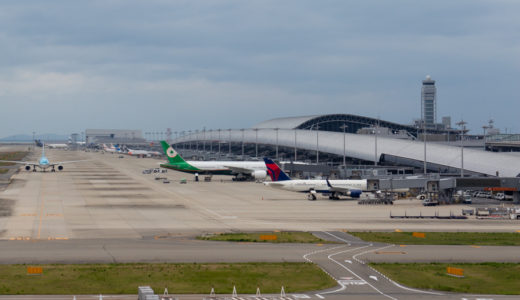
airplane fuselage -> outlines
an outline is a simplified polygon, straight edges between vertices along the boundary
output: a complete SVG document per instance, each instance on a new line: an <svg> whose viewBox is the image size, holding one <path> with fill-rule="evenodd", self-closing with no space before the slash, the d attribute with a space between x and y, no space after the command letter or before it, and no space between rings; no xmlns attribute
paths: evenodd
<svg viewBox="0 0 520 300"><path fill-rule="evenodd" d="M265 163L257 161L186 161L185 163L173 164L169 163L161 164L161 167L172 169L188 173L202 173L220 175L232 175L234 172L230 168L236 167L237 168L257 170L266 170Z"/></svg>
<svg viewBox="0 0 520 300"><path fill-rule="evenodd" d="M265 182L265 184L271 187L289 191L306 193L310 191L315 191L318 193L331 193L331 189L327 183L327 180L288 180L286 181ZM352 190L367 191L367 180L329 180L330 185L336 188L340 188Z"/></svg>

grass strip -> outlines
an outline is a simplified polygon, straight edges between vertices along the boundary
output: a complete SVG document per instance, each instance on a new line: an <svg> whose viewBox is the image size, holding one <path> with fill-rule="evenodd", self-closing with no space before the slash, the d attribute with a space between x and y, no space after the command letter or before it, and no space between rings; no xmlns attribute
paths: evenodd
<svg viewBox="0 0 520 300"><path fill-rule="evenodd" d="M328 241L318 238L310 233L306 232L257 232L255 233L224 233L213 235L199 236L198 239L203 240L218 241L241 242L259 242L282 243L333 243ZM261 237L263 235L272 236L276 236L276 239L272 240L262 240Z"/></svg>
<svg viewBox="0 0 520 300"><path fill-rule="evenodd" d="M349 233L366 241L387 243L394 244L421 245L470 245L493 246L520 246L520 233L496 232L425 232L425 238L412 237L412 232L349 232Z"/></svg>
<svg viewBox="0 0 520 300"><path fill-rule="evenodd" d="M516 295L520 294L520 263L458 263L454 264L436 263L413 263L409 264L397 263L371 263L370 265L387 276L396 281L410 287L443 291L466 293ZM447 275L447 267L452 267L464 269L464 277L460 278Z"/></svg>
<svg viewBox="0 0 520 300"><path fill-rule="evenodd" d="M13 152L0 152L0 160L20 161L21 160L29 153L21 151L20 151L17 151ZM0 162L0 167L5 166L11 166L16 164L12 163ZM8 169L2 168L0 168L0 174L8 173Z"/></svg>
<svg viewBox="0 0 520 300"><path fill-rule="evenodd" d="M0 294L66 294L70 295L79 294L137 294L137 286L150 285L158 294L166 288L172 293L179 294L208 294L213 286L218 294L231 294L234 285L239 293L244 293L254 294L259 286L262 293L279 293L282 285L289 292L303 292L313 290L319 290L336 286L336 282L314 264L304 263L208 263L201 264L193 263L174 264L168 263L152 264L135 263L131 264L62 264L36 265L43 268L43 275L26 275L28 265L1 265L0 270Z"/></svg>

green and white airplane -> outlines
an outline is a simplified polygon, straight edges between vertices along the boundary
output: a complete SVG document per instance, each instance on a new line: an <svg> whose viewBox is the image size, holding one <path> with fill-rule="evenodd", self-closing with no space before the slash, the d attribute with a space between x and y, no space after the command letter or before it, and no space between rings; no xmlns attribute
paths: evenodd
<svg viewBox="0 0 520 300"><path fill-rule="evenodd" d="M262 161L185 161L174 149L174 148L165 141L161 141L162 148L167 157L168 162L160 165L161 167L178 171L195 174L229 175L234 176L239 179L242 178L252 178L258 181L265 179L267 175L267 169L265 163Z"/></svg>

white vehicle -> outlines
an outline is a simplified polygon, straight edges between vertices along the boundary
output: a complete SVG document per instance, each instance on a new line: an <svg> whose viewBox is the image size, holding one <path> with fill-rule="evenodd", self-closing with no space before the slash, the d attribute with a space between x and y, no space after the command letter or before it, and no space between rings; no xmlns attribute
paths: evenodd
<svg viewBox="0 0 520 300"><path fill-rule="evenodd" d="M36 172L37 167L38 168L43 171L44 171L49 168L51 168L51 172L55 172L57 167L58 171L61 171L64 169L63 164L81 162L81 161L85 161L87 160L69 161L65 161L53 163L50 162L45 155L45 144L43 144L42 147L42 151L41 158L36 162L13 161L8 161L0 160L0 162L4 162L20 164L24 164L25 166L25 170L29 171L32 169L33 172Z"/></svg>
<svg viewBox="0 0 520 300"><path fill-rule="evenodd" d="M195 174L195 173L213 175L230 175L234 176L238 179L243 178L252 178L258 181L266 178L267 174L265 163L262 161L185 161L166 141L161 141L161 144L169 162L160 165L162 168L171 169L178 171Z"/></svg>
<svg viewBox="0 0 520 300"><path fill-rule="evenodd" d="M362 192L367 190L367 180L292 180L284 173L278 165L268 158L263 158L269 174L271 176L272 182L265 182L263 184L271 187L295 192L308 193L307 200L316 200L316 194L328 195L330 200L335 200L339 199L339 196L346 196L354 198L358 198L361 196Z"/></svg>

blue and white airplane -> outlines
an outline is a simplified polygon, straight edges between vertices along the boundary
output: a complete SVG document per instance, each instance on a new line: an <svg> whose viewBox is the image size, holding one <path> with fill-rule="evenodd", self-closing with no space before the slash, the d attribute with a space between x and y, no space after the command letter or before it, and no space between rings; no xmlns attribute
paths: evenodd
<svg viewBox="0 0 520 300"><path fill-rule="evenodd" d="M61 162L51 163L45 155L45 144L43 144L42 147L42 153L41 157L38 162L16 161L10 161L0 160L0 162L14 163L19 164L24 164L25 166L25 170L29 171L32 169L33 172L36 172L37 167L43 171L47 169L51 168L51 172L55 172L57 166L58 171L62 171L64 169L63 164L79 162L83 161L87 161L85 160L71 161L65 161Z"/></svg>

